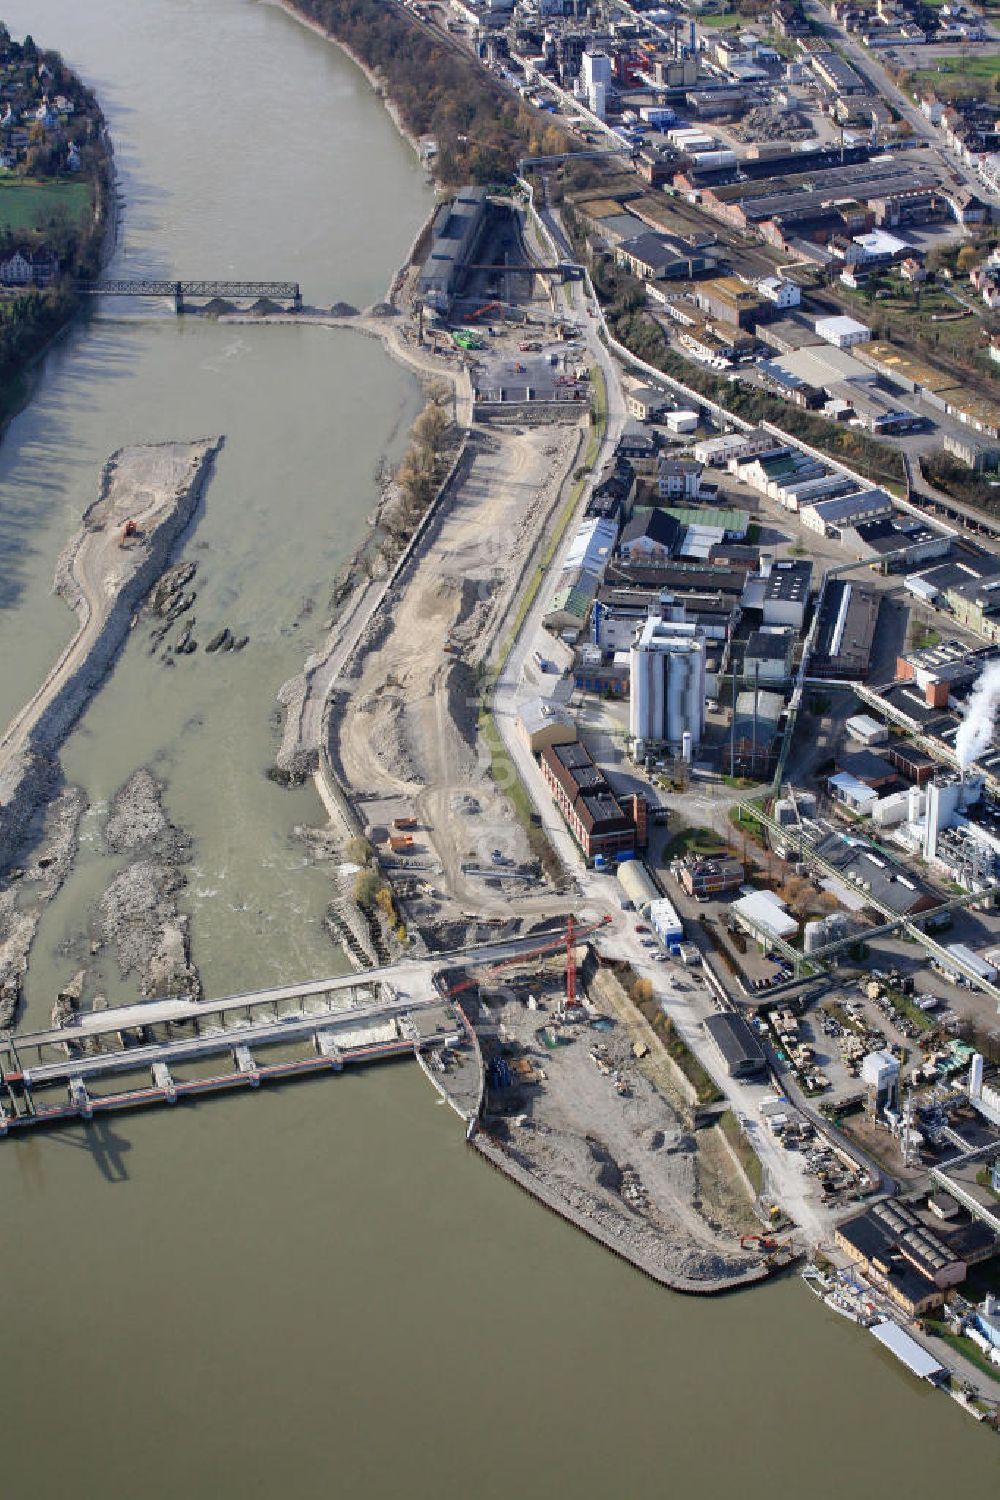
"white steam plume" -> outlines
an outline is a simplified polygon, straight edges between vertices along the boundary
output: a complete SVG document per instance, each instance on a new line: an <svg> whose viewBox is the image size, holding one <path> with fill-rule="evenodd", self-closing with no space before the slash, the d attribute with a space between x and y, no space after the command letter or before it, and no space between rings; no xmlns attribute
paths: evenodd
<svg viewBox="0 0 1000 1500"><path fill-rule="evenodd" d="M965 712L956 737L955 748L960 765L963 770L990 746L993 738L994 720L1000 705L1000 660L988 665L977 681L966 703Z"/></svg>

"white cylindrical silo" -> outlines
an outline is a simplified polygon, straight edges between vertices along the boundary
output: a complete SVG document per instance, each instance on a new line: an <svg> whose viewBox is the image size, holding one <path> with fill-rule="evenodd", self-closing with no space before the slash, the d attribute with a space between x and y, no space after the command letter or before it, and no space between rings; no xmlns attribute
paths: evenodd
<svg viewBox="0 0 1000 1500"><path fill-rule="evenodd" d="M692 736L690 731L686 730L682 734L681 751L682 760L686 763L690 764L692 759Z"/></svg>
<svg viewBox="0 0 1000 1500"><path fill-rule="evenodd" d="M969 1073L969 1098L974 1099L980 1097L982 1092L983 1072L983 1058L981 1054L975 1053L972 1058Z"/></svg>

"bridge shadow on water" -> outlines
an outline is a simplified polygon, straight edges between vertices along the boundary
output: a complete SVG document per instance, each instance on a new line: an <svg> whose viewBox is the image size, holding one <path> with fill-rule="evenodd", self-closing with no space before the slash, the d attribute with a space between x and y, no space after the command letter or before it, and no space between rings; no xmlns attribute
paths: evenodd
<svg viewBox="0 0 1000 1500"><path fill-rule="evenodd" d="M98 1116L93 1119L65 1130L56 1130L47 1133L49 1139L90 1155L100 1174L110 1183L120 1183L130 1180L125 1158L132 1149L132 1143L124 1136L117 1133L109 1116Z"/></svg>

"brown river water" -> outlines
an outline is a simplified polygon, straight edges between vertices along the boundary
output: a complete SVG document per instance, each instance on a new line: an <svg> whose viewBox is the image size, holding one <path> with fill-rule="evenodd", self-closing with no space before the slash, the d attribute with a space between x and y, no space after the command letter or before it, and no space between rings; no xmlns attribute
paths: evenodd
<svg viewBox="0 0 1000 1500"><path fill-rule="evenodd" d="M957 1483L971 1500L997 1496L1000 1446L943 1396L920 1386L864 1333L818 1305L796 1278L721 1300L668 1295L541 1210L467 1150L459 1124L412 1064L398 1065L0 1144L3 1264L2 1492L112 1500L262 1496L669 1496L871 1495L884 1488L922 1500ZM112 449L126 442L224 432L228 442L183 555L199 559L199 630L230 624L253 639L241 659L194 658L167 674L133 641L65 747L64 765L92 799L78 867L43 920L32 964L27 1016L40 1021L75 964L61 946L76 935L114 866L99 849L100 809L131 769L149 763L166 782L168 812L197 836L190 892L195 954L209 994L334 971L343 963L319 927L330 879L306 863L292 826L322 818L313 791L281 792L262 777L276 746L272 696L317 640L333 573L362 535L379 455L398 453L420 393L373 342L332 331L212 326L143 306L78 327L48 360L35 398L0 445L0 718L26 698L70 631L68 611L48 593L55 560ZM360 74L337 51L261 0L7 0L7 25L61 51L99 92L111 123L127 208L115 272L296 278L312 302L378 299L432 201L419 168Z"/></svg>

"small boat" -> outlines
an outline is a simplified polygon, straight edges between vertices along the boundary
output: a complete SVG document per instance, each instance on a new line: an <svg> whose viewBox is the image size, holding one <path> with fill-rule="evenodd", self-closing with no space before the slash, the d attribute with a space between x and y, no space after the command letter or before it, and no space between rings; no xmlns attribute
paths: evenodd
<svg viewBox="0 0 1000 1500"><path fill-rule="evenodd" d="M809 1288L818 1298L825 1299L831 1290L832 1284L831 1279L814 1265L810 1264L800 1274L802 1279Z"/></svg>

